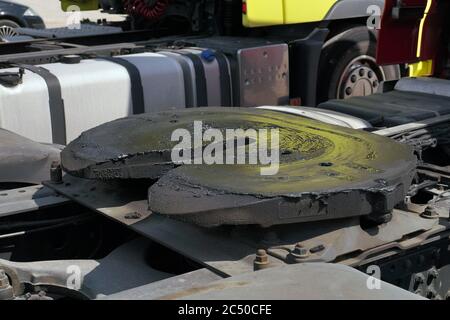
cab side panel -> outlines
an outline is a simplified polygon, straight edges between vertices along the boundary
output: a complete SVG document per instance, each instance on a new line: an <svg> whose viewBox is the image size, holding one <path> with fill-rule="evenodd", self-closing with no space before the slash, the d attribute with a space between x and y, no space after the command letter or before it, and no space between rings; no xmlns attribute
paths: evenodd
<svg viewBox="0 0 450 320"><path fill-rule="evenodd" d="M326 20L335 20L362 17L370 15L370 7L375 6L379 7L381 12L384 6L384 0L320 0L316 1L308 0L243 0L243 24L247 27L254 27L315 22Z"/></svg>
<svg viewBox="0 0 450 320"><path fill-rule="evenodd" d="M405 0L400 4L395 0L386 0L385 8L382 19L381 28L379 35L377 55L377 59L378 63L385 64L412 63L417 62L418 40L421 27L421 21L424 16L428 1L426 0Z"/></svg>

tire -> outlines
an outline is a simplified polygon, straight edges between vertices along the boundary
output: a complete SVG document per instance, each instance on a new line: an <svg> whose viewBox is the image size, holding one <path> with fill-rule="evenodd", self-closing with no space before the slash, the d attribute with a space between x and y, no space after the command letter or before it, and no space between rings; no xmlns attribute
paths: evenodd
<svg viewBox="0 0 450 320"><path fill-rule="evenodd" d="M17 32L13 29L21 27L20 26L20 25L13 21L11 20L3 19L1 20L0 21L0 40L2 37L18 35L17 34Z"/></svg>
<svg viewBox="0 0 450 320"><path fill-rule="evenodd" d="M108 0L101 0L100 2L102 10L107 11L111 10L112 6L110 1Z"/></svg>
<svg viewBox="0 0 450 320"><path fill-rule="evenodd" d="M378 65L375 58L376 54L377 41L375 33L366 27L361 26L347 30L331 38L324 44L321 56L319 71L318 92L318 103L333 99L344 99L356 96L363 96L372 94L377 92L380 82L390 80L395 80L401 77L399 65L381 66Z"/></svg>

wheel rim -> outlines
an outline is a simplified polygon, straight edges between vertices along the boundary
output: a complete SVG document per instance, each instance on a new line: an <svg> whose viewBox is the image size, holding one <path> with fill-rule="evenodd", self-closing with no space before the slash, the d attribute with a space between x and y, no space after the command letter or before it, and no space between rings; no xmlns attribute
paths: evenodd
<svg viewBox="0 0 450 320"><path fill-rule="evenodd" d="M3 25L5 26L0 26L0 38L2 38L14 36L18 35L18 34L13 27L7 26Z"/></svg>
<svg viewBox="0 0 450 320"><path fill-rule="evenodd" d="M339 99L346 99L357 96L367 96L375 93L378 89L380 82L385 80L385 75L383 70L376 62L375 58L371 57L372 56L361 55L350 62L346 67L339 81L337 94Z"/></svg>

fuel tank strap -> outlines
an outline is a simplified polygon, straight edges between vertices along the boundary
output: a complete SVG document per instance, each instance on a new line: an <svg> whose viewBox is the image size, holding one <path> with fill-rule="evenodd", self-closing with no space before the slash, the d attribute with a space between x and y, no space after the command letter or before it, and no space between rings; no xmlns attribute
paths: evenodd
<svg viewBox="0 0 450 320"><path fill-rule="evenodd" d="M178 51L177 53L183 55L191 60L193 64L196 74L196 82L197 104L198 107L203 107L208 106L207 87L207 82L206 78L205 71L201 58L196 55L192 53Z"/></svg>
<svg viewBox="0 0 450 320"><path fill-rule="evenodd" d="M19 65L19 66L36 74L42 77L46 83L48 88L49 98L50 115L51 119L52 135L52 139L53 143L58 144L64 145L67 143L66 132L66 125L65 116L64 101L62 97L61 85L59 79L53 74L48 70L42 67L35 66L31 65Z"/></svg>
<svg viewBox="0 0 450 320"><path fill-rule="evenodd" d="M177 59L177 61L180 65L183 71L184 84L185 88L185 92L186 108L191 108L196 107L195 96L192 94L194 90L194 86L190 64L184 59L185 57L178 59L178 52L171 50L165 50L157 53L163 54L168 57Z"/></svg>
<svg viewBox="0 0 450 320"><path fill-rule="evenodd" d="M115 63L125 68L130 76L132 101L133 114L140 114L145 113L145 107L144 92L140 72L138 68L133 64L125 59L117 57L106 57L102 56L97 58L100 59Z"/></svg>
<svg viewBox="0 0 450 320"><path fill-rule="evenodd" d="M219 65L220 72L221 94L221 105L227 107L231 106L231 76L230 71L228 65L227 59L223 53L216 51L214 53L217 61Z"/></svg>

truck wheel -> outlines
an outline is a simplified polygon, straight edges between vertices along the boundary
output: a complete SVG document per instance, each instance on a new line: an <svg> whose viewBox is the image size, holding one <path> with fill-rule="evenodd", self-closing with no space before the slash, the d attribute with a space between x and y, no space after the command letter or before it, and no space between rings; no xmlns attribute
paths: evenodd
<svg viewBox="0 0 450 320"><path fill-rule="evenodd" d="M19 28L20 26L16 23L14 21L3 19L4 20L0 20L0 39L4 37L14 36L18 34L17 33L15 30L15 28Z"/></svg>
<svg viewBox="0 0 450 320"><path fill-rule="evenodd" d="M356 96L365 96L377 92L379 85L381 81L399 79L401 75L399 65L381 66L378 65L375 60L377 41L375 33L367 28L362 26L347 30L329 39L324 45L321 56L319 73L318 92L318 103L332 99L345 99Z"/></svg>

